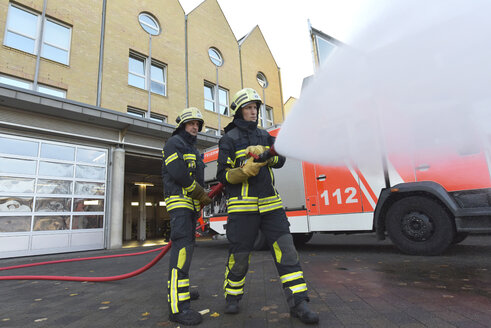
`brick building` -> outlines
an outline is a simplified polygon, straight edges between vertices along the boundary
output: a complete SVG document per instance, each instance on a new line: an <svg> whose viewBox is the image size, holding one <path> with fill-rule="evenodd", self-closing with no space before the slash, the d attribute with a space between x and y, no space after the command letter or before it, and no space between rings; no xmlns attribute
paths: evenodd
<svg viewBox="0 0 491 328"><path fill-rule="evenodd" d="M250 33L237 40L216 0L206 0L186 15L178 0L93 0L89 1L41 0L0 0L0 34L3 38L0 50L0 258L17 256L120 247L124 240L162 237L168 216L163 199L160 174L162 146L174 129L174 119L183 108L194 106L203 110L206 128L198 137L198 147L203 150L219 141L219 131L231 121L228 106L231 96L242 87L254 87L266 102L260 113L260 124L265 127L282 122L284 118L280 71L258 26L252 28Z"/></svg>

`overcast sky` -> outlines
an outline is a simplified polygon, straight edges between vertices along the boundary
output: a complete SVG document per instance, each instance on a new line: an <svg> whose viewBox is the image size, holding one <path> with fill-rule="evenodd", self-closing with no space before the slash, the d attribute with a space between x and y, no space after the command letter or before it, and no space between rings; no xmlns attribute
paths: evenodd
<svg viewBox="0 0 491 328"><path fill-rule="evenodd" d="M248 33L258 24L281 71L284 102L291 96L298 98L303 78L313 73L312 48L309 41L308 18L313 27L348 44L353 30L366 23L369 17L369 13L384 0L249 0L245 1L231 0L217 0L236 38L239 39ZM179 0L186 13L191 11L203 1L201 0Z"/></svg>

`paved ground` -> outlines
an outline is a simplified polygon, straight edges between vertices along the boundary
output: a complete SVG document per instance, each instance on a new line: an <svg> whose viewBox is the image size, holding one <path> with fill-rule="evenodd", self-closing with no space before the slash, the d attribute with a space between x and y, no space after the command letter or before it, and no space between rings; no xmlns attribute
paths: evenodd
<svg viewBox="0 0 491 328"><path fill-rule="evenodd" d="M491 236L473 236L453 247L442 257L418 257L401 255L389 242L378 242L373 235L332 236L328 235L317 235L304 247L299 250L302 264L311 293L311 307L321 314L319 327L491 327ZM99 283L52 281L0 281L0 327L178 327L167 320L168 312L164 296L164 283L167 273L168 259L166 255L157 265L141 275L129 279L112 282ZM223 240L199 240L192 266L191 284L199 286L201 298L192 304L196 310L210 309L201 327L305 327L300 322L289 317L288 310L270 254L266 251L254 253L246 283L246 293L241 305L241 313L235 316L225 315L222 291L224 262L227 254L227 242ZM0 275L59 275L104 276L116 275L132 271L148 263L157 253L147 255L110 259L59 264L9 271L0 271ZM133 248L114 251L100 251L0 260L0 267L65 258L96 256L141 251L150 248Z"/></svg>

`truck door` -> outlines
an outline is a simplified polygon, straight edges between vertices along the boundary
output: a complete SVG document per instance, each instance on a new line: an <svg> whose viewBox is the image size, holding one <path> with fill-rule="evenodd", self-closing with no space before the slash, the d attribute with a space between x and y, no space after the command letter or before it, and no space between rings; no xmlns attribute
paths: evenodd
<svg viewBox="0 0 491 328"><path fill-rule="evenodd" d="M491 188L491 182L488 168L485 153L481 151L474 153L460 153L456 151L443 155L434 154L427 152L423 152L417 155L415 170L417 181L434 181L442 185L448 191L488 188Z"/></svg>
<svg viewBox="0 0 491 328"><path fill-rule="evenodd" d="M362 212L363 208L362 204L363 200L360 191L359 175L353 167L345 166L328 166L314 165L315 174L310 178L315 180L311 184L315 186L317 197L317 214L334 214Z"/></svg>

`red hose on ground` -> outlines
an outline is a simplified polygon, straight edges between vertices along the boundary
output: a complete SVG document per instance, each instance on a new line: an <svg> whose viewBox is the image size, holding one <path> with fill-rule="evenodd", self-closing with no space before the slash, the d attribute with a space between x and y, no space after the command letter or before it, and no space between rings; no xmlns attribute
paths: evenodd
<svg viewBox="0 0 491 328"><path fill-rule="evenodd" d="M103 277L85 277L63 276L35 276L31 275L21 276L0 276L0 280L59 280L63 281L100 282L113 281L125 279L130 278L139 274L147 270L157 263L167 252L171 246L171 241L165 246L163 247L161 253L158 254L153 260L143 267L139 269L132 272L120 275L115 276Z"/></svg>
<svg viewBox="0 0 491 328"><path fill-rule="evenodd" d="M50 264L70 262L90 260L119 257L140 255L162 250L153 260L143 267L132 272L117 276L99 277L85 277L63 276L40 276L30 275L8 276L0 276L0 280L50 280L73 281L79 281L100 282L121 280L133 277L149 269L159 261L168 251L171 247L172 242L170 241L166 246L159 248L147 251L135 253L112 255L105 256L84 258L59 260L44 262L20 265L0 268L0 271ZM208 194L210 198L215 197L224 187L222 183L219 183L212 188ZM202 225L197 228L198 229L204 225Z"/></svg>
<svg viewBox="0 0 491 328"><path fill-rule="evenodd" d="M43 265L61 263L81 261L101 259L121 257L141 255L157 251L162 250L165 246L147 251L134 253L130 253L114 255L101 256L97 257L76 258L72 259L56 260L44 262L35 263L19 265L4 267L0 268L0 271L16 269Z"/></svg>

